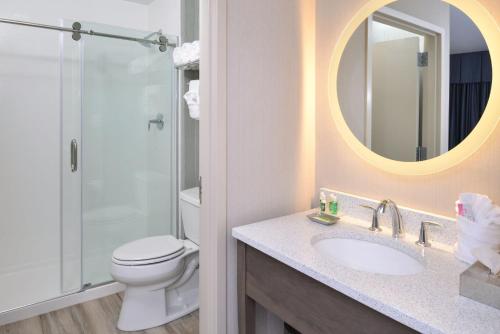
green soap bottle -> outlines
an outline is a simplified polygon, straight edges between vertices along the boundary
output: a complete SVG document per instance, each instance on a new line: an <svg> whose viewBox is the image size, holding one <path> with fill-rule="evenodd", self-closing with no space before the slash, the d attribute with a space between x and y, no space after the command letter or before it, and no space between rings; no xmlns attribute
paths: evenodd
<svg viewBox="0 0 500 334"><path fill-rule="evenodd" d="M329 203L329 208L330 214L335 215L339 214L338 213L338 202L336 197L334 193L330 194Z"/></svg>

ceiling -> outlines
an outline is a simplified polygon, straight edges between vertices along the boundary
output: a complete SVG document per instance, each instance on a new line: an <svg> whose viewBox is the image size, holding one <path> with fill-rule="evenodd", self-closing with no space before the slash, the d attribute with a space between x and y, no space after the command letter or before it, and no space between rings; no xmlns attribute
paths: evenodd
<svg viewBox="0 0 500 334"><path fill-rule="evenodd" d="M485 51L489 49L481 33L477 27L469 17L461 11L453 6L450 6L450 50L451 54L467 53L470 52Z"/></svg>

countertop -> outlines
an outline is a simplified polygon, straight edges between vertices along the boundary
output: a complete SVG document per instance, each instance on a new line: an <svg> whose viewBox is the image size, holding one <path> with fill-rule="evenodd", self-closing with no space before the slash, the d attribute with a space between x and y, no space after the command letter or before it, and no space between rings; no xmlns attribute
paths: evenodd
<svg viewBox="0 0 500 334"><path fill-rule="evenodd" d="M376 234L367 230L370 222L346 215L334 226L325 226L309 221L306 215L314 211L309 211L234 228L232 232L233 237L247 244L328 286L415 330L425 333L467 333L496 334L500 333L500 310L476 302L459 295L459 275L469 266L455 259L450 247L438 246L424 249L414 244L418 236L408 235L402 240L393 240L388 231ZM425 266L425 270L419 274L404 276L394 276L361 272L338 264L316 251L312 246L315 241L329 237L354 238L392 246L420 260Z"/></svg>

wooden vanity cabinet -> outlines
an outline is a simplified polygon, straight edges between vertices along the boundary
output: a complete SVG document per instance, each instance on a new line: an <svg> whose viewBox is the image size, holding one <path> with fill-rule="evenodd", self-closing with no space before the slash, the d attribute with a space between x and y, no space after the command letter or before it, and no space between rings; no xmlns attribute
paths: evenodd
<svg viewBox="0 0 500 334"><path fill-rule="evenodd" d="M286 265L238 240L238 262L237 266L239 334L255 334L255 308L256 302L275 314L294 328L304 334L365 333L378 333L382 334L403 333L418 333L412 329L358 302L335 290Z"/></svg>

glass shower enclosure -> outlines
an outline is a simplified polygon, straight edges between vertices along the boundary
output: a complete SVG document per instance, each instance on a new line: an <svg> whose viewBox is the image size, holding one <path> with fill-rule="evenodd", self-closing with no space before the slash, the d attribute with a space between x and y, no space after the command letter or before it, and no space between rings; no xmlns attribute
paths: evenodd
<svg viewBox="0 0 500 334"><path fill-rule="evenodd" d="M110 265L112 250L127 242L147 236L168 234L177 236L177 74L172 61L172 44L163 51L157 45L128 40L82 34L77 42L69 32L41 31L35 28L12 27L21 31L16 38L25 33L26 37L44 39L52 49L27 48L20 51L27 58L0 67L0 75L19 75L20 87L27 71L33 71L32 77L40 81L41 90L45 79L50 78L53 88L31 98L38 102L29 104L22 92L9 97L8 111L4 103L1 121L10 121L10 126L21 125L22 119L11 121L3 111L14 113L24 108L35 108L49 100L59 112L45 117L41 108L39 122L53 122L50 132L38 134L50 136L55 147L45 148L53 154L53 159L48 161L47 174L34 173L33 180L38 179L52 186L46 196L56 196L57 201L51 201L52 215L39 215L40 219L31 219L35 216L14 210L8 214L9 220L0 220L0 313L60 296L111 281ZM108 34L155 40L159 38L159 33L127 29L92 23L81 23L83 29L90 29ZM15 165L7 171L0 171L0 181L16 180ZM43 188L34 181L32 192L40 192L40 198L44 197ZM24 265L14 267L12 258L5 254L15 254L16 262ZM46 68L27 65L36 61L41 65L48 61ZM8 196L7 188L3 188L0 192L1 199ZM42 209L28 203L26 210ZM5 133L1 140L14 140L14 134L9 138ZM36 138L23 144L36 145ZM8 151L4 143L0 148L3 153ZM63 26L71 26L72 22L67 21ZM19 162L29 159L20 156ZM175 41L176 37L169 37L169 41ZM3 242L12 239L16 242Z"/></svg>
<svg viewBox="0 0 500 334"><path fill-rule="evenodd" d="M82 274L83 284L95 284L111 280L109 273L110 259L113 250L126 242L152 235L174 234L176 181L175 176L175 123L172 101L176 100L173 91L175 73L170 53L159 52L158 48L116 39L84 37L83 42L82 133L81 143L82 151L82 204L83 238L82 251L83 259ZM95 29L128 36L144 37L148 33L100 26L94 25ZM156 120L164 123L149 123Z"/></svg>

